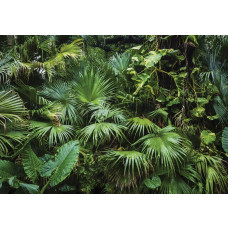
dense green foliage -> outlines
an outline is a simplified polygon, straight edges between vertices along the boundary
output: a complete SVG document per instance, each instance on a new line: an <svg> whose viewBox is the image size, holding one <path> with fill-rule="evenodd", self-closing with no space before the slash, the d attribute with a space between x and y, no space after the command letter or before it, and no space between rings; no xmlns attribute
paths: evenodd
<svg viewBox="0 0 228 228"><path fill-rule="evenodd" d="M196 194L207 193L228 193L227 159L228 151L228 38L224 36L154 36L0 36L0 193L174 193Z"/></svg>

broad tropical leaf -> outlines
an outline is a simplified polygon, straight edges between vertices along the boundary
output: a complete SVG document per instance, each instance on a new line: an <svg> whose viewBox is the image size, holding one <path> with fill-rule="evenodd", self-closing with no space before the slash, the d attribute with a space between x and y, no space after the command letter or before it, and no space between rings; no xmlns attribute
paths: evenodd
<svg viewBox="0 0 228 228"><path fill-rule="evenodd" d="M61 146L57 151L58 153L54 161L50 160L46 163L42 165L41 170L41 175L44 177L50 177L49 182L50 180L50 186L52 187L57 185L61 182L68 176L69 176L75 165L78 159L79 151L79 143L76 139L76 141L71 141Z"/></svg>
<svg viewBox="0 0 228 228"><path fill-rule="evenodd" d="M224 128L222 136L222 146L224 150L224 151L228 153L228 127Z"/></svg>
<svg viewBox="0 0 228 228"><path fill-rule="evenodd" d="M29 178L30 178L33 183L36 182L37 179L39 174L39 171L41 163L39 159L33 151L29 143L24 149L22 152L22 162L25 172Z"/></svg>
<svg viewBox="0 0 228 228"><path fill-rule="evenodd" d="M5 160L0 160L0 178L9 178L13 176L24 176L24 174L23 167L19 165L17 165L9 161Z"/></svg>

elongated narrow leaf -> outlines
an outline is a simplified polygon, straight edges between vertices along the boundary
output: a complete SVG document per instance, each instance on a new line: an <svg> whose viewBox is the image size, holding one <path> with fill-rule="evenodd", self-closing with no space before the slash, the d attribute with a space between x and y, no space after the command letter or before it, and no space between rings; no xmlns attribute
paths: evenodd
<svg viewBox="0 0 228 228"><path fill-rule="evenodd" d="M22 161L25 172L29 178L30 178L33 183L37 180L39 172L39 170L41 162L34 152L33 151L30 145L27 145L25 149L23 150L22 155Z"/></svg>
<svg viewBox="0 0 228 228"><path fill-rule="evenodd" d="M76 141L71 141L61 146L58 150L58 154L55 159L54 161L50 160L41 167L41 175L44 177L51 176L50 179L50 186L54 186L58 184L64 180L71 172L77 161L79 153L79 143L76 139Z"/></svg>

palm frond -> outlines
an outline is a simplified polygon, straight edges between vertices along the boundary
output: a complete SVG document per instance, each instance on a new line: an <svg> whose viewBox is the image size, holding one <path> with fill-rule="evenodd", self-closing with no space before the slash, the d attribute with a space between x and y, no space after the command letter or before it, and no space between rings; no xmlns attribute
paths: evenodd
<svg viewBox="0 0 228 228"><path fill-rule="evenodd" d="M113 121L118 124L122 124L126 122L126 118L122 110L118 108L114 108L110 105L106 103L102 103L101 105L91 105L89 106L89 110L91 110L93 112L90 119L95 119L96 122Z"/></svg>
<svg viewBox="0 0 228 228"><path fill-rule="evenodd" d="M215 156L212 156L196 152L195 161L197 170L206 183L205 193L211 193L218 192L216 193L226 192L228 187L227 183L228 179L226 169L223 164L221 159Z"/></svg>
<svg viewBox="0 0 228 228"><path fill-rule="evenodd" d="M145 154L142 153L137 151L107 151L103 158L105 163L107 175L109 180L114 183L116 187L119 187L122 191L125 187L126 188L130 189L131 187L135 188L136 187L138 183L137 183L142 177L146 177L147 176L149 172L150 164L147 160Z"/></svg>
<svg viewBox="0 0 228 228"><path fill-rule="evenodd" d="M166 124L168 123L168 112L164 109L160 108L160 109L155 110L150 113L149 114L149 118L150 116L153 120L154 119L158 117L161 117Z"/></svg>
<svg viewBox="0 0 228 228"><path fill-rule="evenodd" d="M124 52L126 53L121 54L117 54L112 57L109 62L113 69L116 75L123 75L125 71L126 71L128 67L130 62L131 55L132 54Z"/></svg>
<svg viewBox="0 0 228 228"><path fill-rule="evenodd" d="M41 96L39 96L38 92L34 87L26 85L23 81L19 80L16 81L17 87L15 88L17 92L18 92L24 96L25 96L27 100L34 104L41 105L45 105L50 104L50 101Z"/></svg>
<svg viewBox="0 0 228 228"><path fill-rule="evenodd" d="M129 132L130 132L135 135L135 138L138 134L139 136L143 136L147 133L151 133L156 132L160 129L158 126L148 119L144 117L135 117L128 119L127 127L129 128Z"/></svg>
<svg viewBox="0 0 228 228"><path fill-rule="evenodd" d="M80 46L82 44L81 40L76 40L69 44L64 44L60 49L58 53L52 58L44 62L43 61L43 66L46 71L49 78L51 80L55 71L55 67L61 68L59 69L62 70L66 71L66 60L69 59L75 62L76 61L81 57L82 53Z"/></svg>
<svg viewBox="0 0 228 228"><path fill-rule="evenodd" d="M71 139L72 139L74 127L70 125L64 125L56 126L51 123L47 122L34 121L30 121L31 126L29 127L33 130L33 134L36 134L36 137L41 140L47 138L49 143L49 146L51 146L55 145L59 143L63 144L64 143Z"/></svg>
<svg viewBox="0 0 228 228"><path fill-rule="evenodd" d="M91 139L95 146L105 142L110 142L112 138L120 140L124 138L125 138L123 131L123 130L127 130L125 126L113 123L103 122L99 122L101 123L95 123L87 126L80 131L80 139L85 142L87 142Z"/></svg>
<svg viewBox="0 0 228 228"><path fill-rule="evenodd" d="M102 104L103 102L108 100L113 92L113 85L110 81L105 79L104 76L100 75L99 72L95 72L94 69L88 69L86 68L83 73L84 74L79 74L79 77L77 78L76 79L74 88L75 94L79 101L83 104L87 104L91 103L97 105Z"/></svg>
<svg viewBox="0 0 228 228"><path fill-rule="evenodd" d="M7 121L13 122L11 121L22 121L22 114L23 116L26 112L23 102L19 96L13 91L12 90L10 91L0 91L0 125L4 125L3 126L6 131L6 127Z"/></svg>
<svg viewBox="0 0 228 228"><path fill-rule="evenodd" d="M38 93L42 96L54 102L51 109L55 112L58 113L58 118L64 122L68 122L72 124L81 122L81 118L78 112L77 107L76 99L75 95L71 92L72 87L70 83L60 80L55 80L55 81L44 86L42 90Z"/></svg>
<svg viewBox="0 0 228 228"><path fill-rule="evenodd" d="M145 136L144 136L137 141L136 140L135 144L139 144L140 143L142 147L142 151L151 159L154 159L156 165L160 165L170 170L170 172L175 172L175 167L176 165L180 165L183 161L185 156L186 156L188 145L189 147L189 142L178 134L172 131L174 128L170 126L167 127L162 129L156 134L149 134Z"/></svg>

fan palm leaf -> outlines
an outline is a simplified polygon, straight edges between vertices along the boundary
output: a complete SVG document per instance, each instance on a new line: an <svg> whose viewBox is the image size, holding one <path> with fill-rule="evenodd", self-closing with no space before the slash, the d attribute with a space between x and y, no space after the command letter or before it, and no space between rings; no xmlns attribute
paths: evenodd
<svg viewBox="0 0 228 228"><path fill-rule="evenodd" d="M88 142L91 138L94 145L98 145L104 142L110 142L112 138L116 138L119 140L125 138L123 131L123 130L127 130L125 126L113 123L103 122L99 122L101 123L95 123L87 126L81 130L80 131L80 139L85 142Z"/></svg>
<svg viewBox="0 0 228 228"><path fill-rule="evenodd" d="M26 111L22 100L21 99L15 92L11 91L0 91L0 124L4 126L5 129L6 127L6 122L9 121L22 121L22 120L21 116L26 113L24 112Z"/></svg>
<svg viewBox="0 0 228 228"><path fill-rule="evenodd" d="M83 74L80 73L78 78L76 78L75 84L74 88L75 94L79 101L83 104L87 104L91 103L97 105L102 104L103 102L108 100L113 91L113 85L110 81L105 79L104 76L100 75L99 72L95 72L94 69L88 69L86 68L83 73Z"/></svg>
<svg viewBox="0 0 228 228"><path fill-rule="evenodd" d="M142 177L146 177L147 176L149 172L150 164L148 160L146 158L145 154L142 153L137 151L107 151L105 155L104 154L103 159L105 163L107 175L109 180L122 190L126 188L130 189L131 187L135 188L136 187L138 183L137 183Z"/></svg>
<svg viewBox="0 0 228 228"><path fill-rule="evenodd" d="M59 118L64 122L69 122L72 124L81 122L81 118L79 114L77 109L76 98L72 92L72 90L71 92L72 87L69 82L61 81L62 80L57 80L44 86L42 90L38 93L42 96L54 102L52 106L56 107L56 111L58 110L59 114Z"/></svg>
<svg viewBox="0 0 228 228"><path fill-rule="evenodd" d="M149 116L150 117L153 119L157 117L161 117L165 123L168 123L168 119L169 121L168 116L168 112L164 109L160 108L160 109L155 110L150 113Z"/></svg>
<svg viewBox="0 0 228 228"><path fill-rule="evenodd" d="M114 108L110 105L106 103L102 103L101 105L90 105L89 108L93 113L91 115L90 121L94 120L93 119L98 122L111 121L109 122L113 121L118 124L122 124L126 122L126 118L122 110L118 108Z"/></svg>
<svg viewBox="0 0 228 228"><path fill-rule="evenodd" d="M228 177L226 169L223 164L221 159L219 157L213 156L208 155L196 152L195 159L196 166L197 170L205 182L206 186L205 189L205 193L211 193L218 192L216 193L226 192L228 187Z"/></svg>
<svg viewBox="0 0 228 228"><path fill-rule="evenodd" d="M127 69L130 63L131 54L126 52L122 54L117 54L112 57L109 62L109 63L112 67L114 72L115 72L116 75L123 75L124 73Z"/></svg>
<svg viewBox="0 0 228 228"><path fill-rule="evenodd" d="M138 134L139 136L143 136L147 133L151 133L156 132L160 129L158 126L148 119L144 117L135 117L128 119L127 127L129 128L129 132L130 132L135 135L135 138Z"/></svg>
<svg viewBox="0 0 228 228"><path fill-rule="evenodd" d="M159 165L170 170L170 172L174 172L175 170L175 165L180 165L186 155L187 151L187 146L189 146L189 142L178 134L174 132L171 132L175 129L174 128L170 126L167 127L162 129L156 134L149 134L145 136L144 136L137 141L136 140L135 144L139 144L140 143L142 147L142 151L150 158L155 160L155 164Z"/></svg>
<svg viewBox="0 0 228 228"><path fill-rule="evenodd" d="M30 127L33 131L33 134L36 134L36 137L41 140L47 138L48 138L49 146L52 146L57 144L66 142L72 138L73 134L73 126L69 125L64 125L56 126L49 122L31 121L30 122Z"/></svg>

